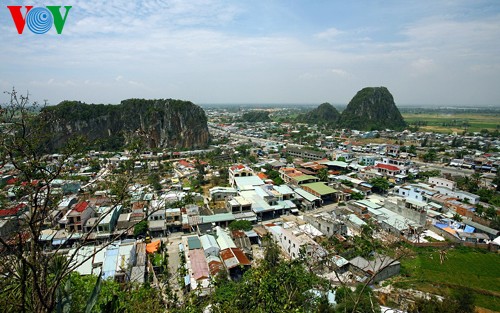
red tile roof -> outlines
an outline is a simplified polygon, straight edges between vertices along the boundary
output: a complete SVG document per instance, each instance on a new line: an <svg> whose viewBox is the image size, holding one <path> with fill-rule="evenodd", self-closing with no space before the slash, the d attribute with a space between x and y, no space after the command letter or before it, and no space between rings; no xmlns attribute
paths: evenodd
<svg viewBox="0 0 500 313"><path fill-rule="evenodd" d="M0 217L4 217L18 215L19 211L27 206L26 204L22 203L21 203L13 207L8 209L4 209L0 210Z"/></svg>
<svg viewBox="0 0 500 313"><path fill-rule="evenodd" d="M385 170L394 171L400 171L400 168L399 167L387 164L378 163L375 167L378 168L387 169Z"/></svg>
<svg viewBox="0 0 500 313"><path fill-rule="evenodd" d="M74 209L76 212L80 212L80 213L84 211L85 211L85 210L88 206L88 202L84 201L82 202L81 202L75 205Z"/></svg>
<svg viewBox="0 0 500 313"><path fill-rule="evenodd" d="M256 175L263 180L267 179L267 175L261 172Z"/></svg>
<svg viewBox="0 0 500 313"><path fill-rule="evenodd" d="M182 166L187 167L193 168L194 166L194 165L184 160L181 160L177 163Z"/></svg>

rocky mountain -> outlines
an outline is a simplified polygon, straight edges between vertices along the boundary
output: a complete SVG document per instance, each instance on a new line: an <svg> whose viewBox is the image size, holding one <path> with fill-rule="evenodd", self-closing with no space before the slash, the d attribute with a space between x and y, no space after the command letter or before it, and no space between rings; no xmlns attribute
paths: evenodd
<svg viewBox="0 0 500 313"><path fill-rule="evenodd" d="M269 116L269 112L265 111L251 111L243 114L241 118L243 122L271 122L271 120Z"/></svg>
<svg viewBox="0 0 500 313"><path fill-rule="evenodd" d="M340 114L335 107L334 107L329 103L324 103L315 109L305 114L302 114L297 117L297 121L300 122L314 124L326 124L335 125L339 122Z"/></svg>
<svg viewBox="0 0 500 313"><path fill-rule="evenodd" d="M82 136L101 149L117 149L133 142L138 142L149 148L199 148L207 146L209 139L209 134L205 112L199 106L187 101L168 99L153 100L137 99L123 100L119 105L86 104L74 101L65 101L55 106L46 107L39 115L44 119L50 119L49 130L52 134L47 147L50 151L63 146L71 137Z"/></svg>
<svg viewBox="0 0 500 313"><path fill-rule="evenodd" d="M342 127L360 130L374 130L389 129L400 130L407 126L403 118L395 104L393 97L386 87L367 87L357 92L341 115L339 126Z"/></svg>

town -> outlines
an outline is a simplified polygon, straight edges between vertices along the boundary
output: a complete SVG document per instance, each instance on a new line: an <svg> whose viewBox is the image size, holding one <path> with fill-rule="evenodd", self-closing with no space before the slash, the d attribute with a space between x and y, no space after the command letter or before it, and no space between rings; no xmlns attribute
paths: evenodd
<svg viewBox="0 0 500 313"><path fill-rule="evenodd" d="M224 273L230 280L240 281L247 271L261 263L268 245L276 245L285 260L302 260L315 274L330 283L331 289L316 292L327 292L329 304L336 305L335 286L370 285L380 299L393 299L381 304L405 311L418 294L391 286L401 278L403 260L410 255L409 248L429 247L438 252L441 264L446 261L446 252L458 247L478 249L495 256L500 245L499 195L500 143L498 132L468 132L450 134L405 130L358 131L350 129L330 129L324 126L292 122L245 122L240 117L254 109L206 108L211 145L203 149L141 149L131 146L119 151L89 151L73 155L62 153L47 154L42 158L47 168L59 169L46 186L35 179L25 180L20 164L3 163L0 169L1 204L0 215L0 232L4 253L26 241L37 242L44 253L62 255L68 258L71 270L82 276L93 275L118 282L147 283L160 292L172 308L195 294L202 298L212 294L216 278ZM57 200L45 217L36 238L31 238L22 230L33 216L33 203L43 202L50 192ZM267 112L274 116L284 114L289 109L274 109Z"/></svg>

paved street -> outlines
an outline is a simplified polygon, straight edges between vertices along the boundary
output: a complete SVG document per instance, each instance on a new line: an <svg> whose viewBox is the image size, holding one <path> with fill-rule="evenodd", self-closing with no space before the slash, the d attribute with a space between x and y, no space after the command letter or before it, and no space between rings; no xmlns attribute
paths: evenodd
<svg viewBox="0 0 500 313"><path fill-rule="evenodd" d="M178 267L180 263L179 252L179 244L181 243L181 239L182 233L172 233L168 238L167 250L168 252L169 261L168 265L169 271L171 275L170 284L173 290L175 290L177 295L179 299L183 299L183 294L178 284Z"/></svg>

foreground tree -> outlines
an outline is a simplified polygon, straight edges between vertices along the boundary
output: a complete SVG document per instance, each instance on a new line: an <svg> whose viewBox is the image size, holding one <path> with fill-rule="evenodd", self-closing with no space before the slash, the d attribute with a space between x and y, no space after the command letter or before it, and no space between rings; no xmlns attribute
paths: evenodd
<svg viewBox="0 0 500 313"><path fill-rule="evenodd" d="M63 291L71 273L91 257L75 262L80 248L88 244L88 234L84 234L81 239L71 251L63 256L63 251L60 247L46 252L41 235L61 199L61 194L54 192L53 181L64 176L75 155L79 154L86 143L79 138L69 141L65 147L58 151L58 159L47 158L45 145L50 138L49 125L55 122L54 118L50 113L43 110L39 114L40 108L36 103L31 103L28 96L20 95L13 89L9 94L11 102L0 110L0 125L2 129L0 136L0 168L11 166L18 180L15 199L10 207L14 231L10 236L0 237L0 298L3 310L13 312L53 312L58 302L58 295ZM112 207L122 203L127 195L129 177L124 176L104 184L115 192L112 198ZM102 214L95 225L109 214ZM107 247L103 244L95 253ZM68 233L69 239L75 233Z"/></svg>

